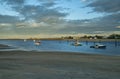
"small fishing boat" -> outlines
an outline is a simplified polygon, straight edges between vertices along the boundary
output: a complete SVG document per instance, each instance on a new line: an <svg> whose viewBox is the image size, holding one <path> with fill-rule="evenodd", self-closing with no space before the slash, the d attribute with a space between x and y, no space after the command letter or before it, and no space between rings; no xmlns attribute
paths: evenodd
<svg viewBox="0 0 120 79"><path fill-rule="evenodd" d="M99 44L95 44L95 45L89 47L92 48L97 48L95 49L102 48L100 49L105 48L107 47L104 45Z"/></svg>
<svg viewBox="0 0 120 79"><path fill-rule="evenodd" d="M74 46L82 46L82 44L77 40L73 43L71 44Z"/></svg>
<svg viewBox="0 0 120 79"><path fill-rule="evenodd" d="M32 41L35 42L35 40Z"/></svg>
<svg viewBox="0 0 120 79"><path fill-rule="evenodd" d="M40 42L36 42L33 44L37 45L40 45Z"/></svg>
<svg viewBox="0 0 120 79"><path fill-rule="evenodd" d="M24 43L25 42L28 40L24 39Z"/></svg>
<svg viewBox="0 0 120 79"><path fill-rule="evenodd" d="M34 44L36 45L40 45L41 42L39 41L35 41Z"/></svg>

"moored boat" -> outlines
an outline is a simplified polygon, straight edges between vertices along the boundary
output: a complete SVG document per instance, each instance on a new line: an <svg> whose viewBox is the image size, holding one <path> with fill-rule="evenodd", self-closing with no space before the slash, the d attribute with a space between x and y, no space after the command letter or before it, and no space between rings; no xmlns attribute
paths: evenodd
<svg viewBox="0 0 120 79"><path fill-rule="evenodd" d="M33 44L37 45L40 45L40 42L36 42Z"/></svg>
<svg viewBox="0 0 120 79"><path fill-rule="evenodd" d="M24 39L24 42L28 41L26 40L28 39Z"/></svg>
<svg viewBox="0 0 120 79"><path fill-rule="evenodd" d="M92 46L89 47L92 48L106 48L106 46L101 44L96 44Z"/></svg>
<svg viewBox="0 0 120 79"><path fill-rule="evenodd" d="M35 41L34 44L36 45L40 45L41 42L39 41Z"/></svg>
<svg viewBox="0 0 120 79"><path fill-rule="evenodd" d="M73 43L71 44L74 46L82 46L82 45L78 40Z"/></svg>

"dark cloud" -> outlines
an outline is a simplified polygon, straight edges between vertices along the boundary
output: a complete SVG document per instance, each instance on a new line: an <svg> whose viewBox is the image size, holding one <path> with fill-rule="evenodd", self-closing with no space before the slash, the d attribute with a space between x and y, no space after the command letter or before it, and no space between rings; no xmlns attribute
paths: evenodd
<svg viewBox="0 0 120 79"><path fill-rule="evenodd" d="M60 23L61 23L61 18L65 18L63 17L67 16L67 13L63 13L58 10L60 9L56 7L52 8L50 7L53 7L56 3L57 0L37 0L43 5L27 5L24 3L28 0L1 0L2 3L7 3L5 4L10 5L11 8L19 14L18 17L8 17L8 19L4 17L0 17L4 19L2 21L0 18L1 22L12 22L14 22L12 23L18 27L19 23L21 27L22 26L23 28L23 25L26 26L28 25L24 25L28 22L29 24L29 22L34 21L34 24L40 24L42 22L46 24L47 25L49 24L51 28L53 24L54 25L58 26L55 24ZM21 21L15 20L17 19L21 19Z"/></svg>
<svg viewBox="0 0 120 79"><path fill-rule="evenodd" d="M44 1L42 5L46 7L52 7L56 5L56 4L55 0L53 1L49 1L45 2Z"/></svg>
<svg viewBox="0 0 120 79"><path fill-rule="evenodd" d="M5 3L9 5L19 5L24 4L25 0L0 0L1 3Z"/></svg>
<svg viewBox="0 0 120 79"><path fill-rule="evenodd" d="M62 10L57 7L52 7L57 3L55 2L59 0L39 0L37 1L43 5L27 5L24 3L28 1L26 0L1 0L2 3L6 3L7 5L11 5L12 10L16 11L20 16L19 17L23 19L24 19L24 21L30 20L34 20L38 22L42 21L46 21L46 22L51 20L51 21L55 20L53 21L58 20L60 20L58 19L66 16L67 16L67 13L63 13L58 10Z"/></svg>
<svg viewBox="0 0 120 79"><path fill-rule="evenodd" d="M12 23L9 28L13 28L12 26L14 26L14 33L15 32L20 34L24 34L26 33L30 34L30 33L34 34L45 33L53 33L53 32L55 33L57 28L61 27L61 24L65 22L60 18L65 18L63 17L67 16L67 13L63 13L59 11L59 8L55 7L53 9L53 7L56 3L54 2L58 0L38 0L43 4L41 5L24 5L26 4L22 1L19 2L19 0L12 0L12 2L9 1L11 0L1 0L4 2L8 5L11 5L12 10L13 10L19 13L20 16L17 17L13 16L7 16L7 15L2 17L1 15L0 17L3 19L0 19L1 24L3 22L7 23L8 22ZM1 27L3 28L2 31L6 30L6 28L5 27ZM19 19L22 18L21 20ZM3 24L6 25L8 24ZM23 6L20 6L21 5Z"/></svg>
<svg viewBox="0 0 120 79"><path fill-rule="evenodd" d="M94 28L94 32L95 30L98 31L120 31L118 28L115 28L120 25L120 6L119 8L120 4L120 0L112 0L114 1L108 0L94 0L92 1L85 7L89 7L93 8L93 12L105 13L107 15L104 15L104 16L92 19L90 21L88 24L89 24L89 26Z"/></svg>
<svg viewBox="0 0 120 79"><path fill-rule="evenodd" d="M15 16L4 15L0 15L0 23L14 23L19 21L19 18Z"/></svg>
<svg viewBox="0 0 120 79"><path fill-rule="evenodd" d="M107 27L108 25L108 27L111 26L115 26L120 24L119 22L120 20L120 13L116 13L114 14L108 15L101 18L98 18L100 19L96 22L99 22L99 26L100 24Z"/></svg>
<svg viewBox="0 0 120 79"><path fill-rule="evenodd" d="M53 7L58 3L56 2L61 0L36 0L43 6L49 8Z"/></svg>
<svg viewBox="0 0 120 79"><path fill-rule="evenodd" d="M66 16L67 16L67 13L62 13L57 10L59 9L49 9L43 6L37 6L27 5L25 6L19 10L19 13L26 18L24 19L27 20L35 20L37 22L46 21L44 22L50 21L52 21L55 20L53 21L57 20L55 21L60 20L58 19Z"/></svg>
<svg viewBox="0 0 120 79"><path fill-rule="evenodd" d="M110 13L119 12L120 10L120 0L94 0L94 1L88 4L87 7L92 7L94 11L99 12Z"/></svg>
<svg viewBox="0 0 120 79"><path fill-rule="evenodd" d="M113 14L102 17L94 18L95 19L81 20L72 20L67 22L65 26L65 27L62 28L58 30L59 32L62 31L64 33L95 33L97 30L97 34L99 31L99 33L103 32L101 33L105 33L106 30L106 32L109 31L120 31L120 29L116 28L116 27L120 25L120 13L115 13L117 14Z"/></svg>

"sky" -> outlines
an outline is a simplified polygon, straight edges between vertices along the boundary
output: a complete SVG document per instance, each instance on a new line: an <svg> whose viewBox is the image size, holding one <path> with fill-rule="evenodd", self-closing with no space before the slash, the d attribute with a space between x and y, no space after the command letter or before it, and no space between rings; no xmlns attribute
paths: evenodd
<svg viewBox="0 0 120 79"><path fill-rule="evenodd" d="M114 34L112 33L120 34L120 0L0 0L0 38L28 38L32 37L43 38L55 37L59 37L67 35L86 35L84 34L90 35L97 34L101 35L105 35Z"/></svg>

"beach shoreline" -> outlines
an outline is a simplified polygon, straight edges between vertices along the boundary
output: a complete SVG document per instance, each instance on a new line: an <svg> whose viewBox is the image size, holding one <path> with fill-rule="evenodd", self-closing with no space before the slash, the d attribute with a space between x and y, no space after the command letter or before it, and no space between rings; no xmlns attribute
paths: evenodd
<svg viewBox="0 0 120 79"><path fill-rule="evenodd" d="M22 51L18 50L20 51L0 51L0 78L3 79L119 79L120 77L120 60L120 56L109 56L90 54L76 53L58 52L52 51L54 52L46 52L28 51Z"/></svg>

